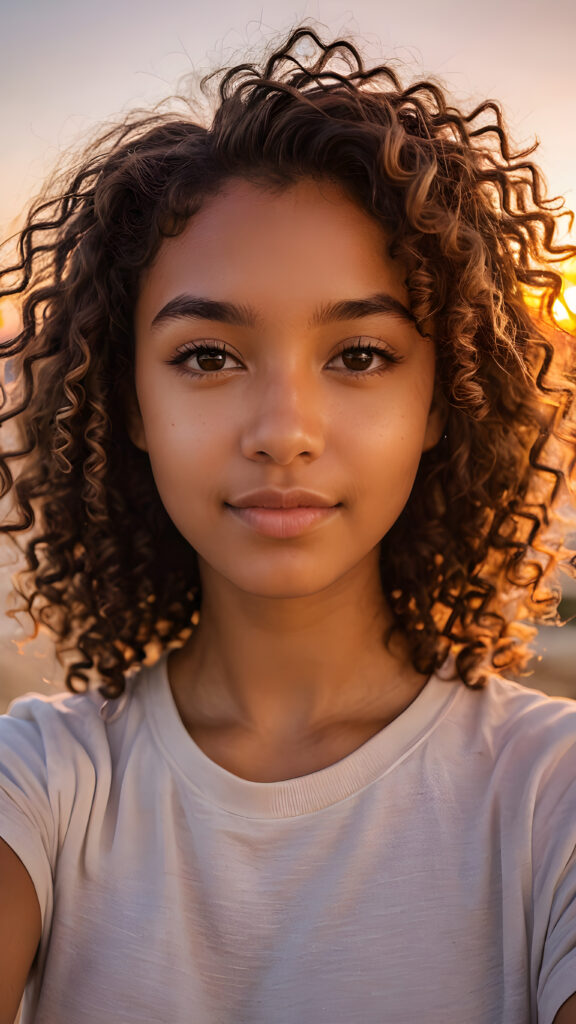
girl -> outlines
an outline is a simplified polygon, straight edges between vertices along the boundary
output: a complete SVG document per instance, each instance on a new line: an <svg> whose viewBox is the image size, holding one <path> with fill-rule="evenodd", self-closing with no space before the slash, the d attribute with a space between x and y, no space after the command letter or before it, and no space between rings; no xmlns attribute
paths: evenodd
<svg viewBox="0 0 576 1024"><path fill-rule="evenodd" d="M449 105L440 85L421 81L406 89L386 65L367 70L352 43L325 43L302 27L260 68L245 64L223 73L211 127L171 112L134 117L100 138L56 194L34 206L20 239L20 259L4 273L4 294L22 296L23 331L2 352L21 373L1 420L20 424L20 440L4 443L2 490L14 500L4 532L20 538L27 562L18 591L37 625L50 629L67 664L68 695L19 699L1 721L0 1021L12 1021L25 985L24 1022L74 1024L193 1021L197 1024L415 1024L568 1024L576 1019L576 707L506 680L527 665L531 623L555 615L554 569L569 559L562 516L574 478L574 354L571 340L550 325L561 277L548 265L576 251L554 243L558 208L544 197L541 175L525 153L513 154L498 106L486 101L468 115ZM303 40L317 48L305 67L298 57Z"/></svg>

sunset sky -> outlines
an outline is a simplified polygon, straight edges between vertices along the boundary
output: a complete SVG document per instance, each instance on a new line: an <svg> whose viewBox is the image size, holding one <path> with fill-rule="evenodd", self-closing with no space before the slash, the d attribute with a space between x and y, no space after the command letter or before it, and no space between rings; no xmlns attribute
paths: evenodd
<svg viewBox="0 0 576 1024"><path fill-rule="evenodd" d="M5 237L62 153L99 123L132 106L147 105L168 95L183 74L245 59L247 49L254 51L307 16L325 24L325 36L352 34L371 60L379 56L408 63L407 76L435 73L448 84L456 100L473 103L489 96L502 100L517 143L528 143L537 134L542 143L537 159L542 164L552 192L565 194L570 206L576 206L576 78L574 55L576 36L576 7L572 0L485 0L479 5L456 0L419 0L393 4L377 0L356 0L354 6L335 0L303 0L299 2L243 0L216 0L200 3L189 0L99 0L98 4L75 0L23 0L3 5L1 26L2 58L0 65L0 234Z"/></svg>

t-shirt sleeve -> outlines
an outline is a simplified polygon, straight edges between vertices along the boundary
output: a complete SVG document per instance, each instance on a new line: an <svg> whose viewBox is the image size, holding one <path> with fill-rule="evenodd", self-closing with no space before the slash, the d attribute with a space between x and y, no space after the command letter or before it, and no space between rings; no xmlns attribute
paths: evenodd
<svg viewBox="0 0 576 1024"><path fill-rule="evenodd" d="M41 730L33 715L27 716L27 705L32 705L32 700L28 698L17 702L9 714L0 716L0 836L15 852L26 868L36 889L41 911L43 930L51 918L53 895L53 876L57 850L57 830L51 797L46 751Z"/></svg>
<svg viewBox="0 0 576 1024"><path fill-rule="evenodd" d="M560 743L534 818L534 847L535 869L534 912L535 932L544 937L538 953L540 961L537 990L538 1024L552 1024L562 1004L576 992L576 719L572 714Z"/></svg>
<svg viewBox="0 0 576 1024"><path fill-rule="evenodd" d="M539 979L538 1004L538 1024L552 1024L559 1009L566 1000L576 992L576 850L571 857L557 885L551 908L549 927L544 949L544 954Z"/></svg>

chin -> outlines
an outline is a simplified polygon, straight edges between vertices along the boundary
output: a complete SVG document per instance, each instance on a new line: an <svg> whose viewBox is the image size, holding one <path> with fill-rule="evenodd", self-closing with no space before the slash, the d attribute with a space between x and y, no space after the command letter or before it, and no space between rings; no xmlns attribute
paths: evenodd
<svg viewBox="0 0 576 1024"><path fill-rule="evenodd" d="M244 573L235 574L224 571L222 574L236 589L256 598L276 600L304 598L312 596L328 588L337 579L332 572L329 577L319 573L311 573L295 569L291 571L284 571L277 569L272 572L251 572L249 576Z"/></svg>

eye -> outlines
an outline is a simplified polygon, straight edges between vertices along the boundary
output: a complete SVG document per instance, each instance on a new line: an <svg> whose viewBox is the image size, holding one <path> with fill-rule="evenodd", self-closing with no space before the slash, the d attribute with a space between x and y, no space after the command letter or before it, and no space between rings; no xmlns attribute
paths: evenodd
<svg viewBox="0 0 576 1024"><path fill-rule="evenodd" d="M329 365L338 359L342 360L345 372L356 375L371 375L386 372L394 365L402 362L402 358L398 356L389 349L368 339L359 338L354 344L347 344L334 356Z"/></svg>
<svg viewBox="0 0 576 1024"><path fill-rule="evenodd" d="M234 360L238 366L240 362L221 343L209 341L200 343L189 344L180 349L172 358L168 360L169 365L179 366L179 372L193 376L214 375L220 372L235 368L226 365L227 360Z"/></svg>

